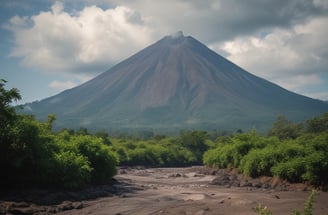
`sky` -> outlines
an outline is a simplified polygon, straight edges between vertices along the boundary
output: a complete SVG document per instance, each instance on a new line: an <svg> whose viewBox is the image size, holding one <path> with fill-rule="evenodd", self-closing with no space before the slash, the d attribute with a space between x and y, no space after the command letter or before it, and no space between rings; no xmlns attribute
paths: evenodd
<svg viewBox="0 0 328 215"><path fill-rule="evenodd" d="M0 79L7 80L6 88L18 88L22 97L21 103L31 102L43 99L80 84L106 71L111 67L165 36L181 30L184 34L195 38L213 50L249 72L279 85L291 91L314 98L328 101L328 0L184 0L57 0L0 0Z"/></svg>

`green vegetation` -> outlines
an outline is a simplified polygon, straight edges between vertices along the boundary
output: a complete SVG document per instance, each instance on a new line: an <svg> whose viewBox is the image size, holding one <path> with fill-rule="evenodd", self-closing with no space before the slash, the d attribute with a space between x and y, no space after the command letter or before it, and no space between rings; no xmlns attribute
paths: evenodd
<svg viewBox="0 0 328 215"><path fill-rule="evenodd" d="M317 194L317 191L313 189L307 200L304 206L303 211L299 211L295 210L292 212L292 215L312 215L313 213L313 203L314 199ZM255 209L258 214L261 215L271 215L273 214L270 209L266 206L262 206L260 203Z"/></svg>
<svg viewBox="0 0 328 215"><path fill-rule="evenodd" d="M308 182L317 186L326 186L328 183L328 177L326 173L328 170L328 114L326 113L319 117L314 118L305 122L305 124L295 124L279 116L269 132L268 137L260 136L255 130L244 134L238 134L228 139L218 140L215 147L205 152L203 161L205 165L213 167L224 168L237 168L244 174L252 177L265 176L277 176L280 178L285 179L291 182Z"/></svg>
<svg viewBox="0 0 328 215"><path fill-rule="evenodd" d="M202 131L182 131L178 137L155 136L147 140L140 140L142 139L127 137L111 138L113 148L118 154L121 165L138 165L158 167L184 166L202 163L202 156L204 151L208 148L212 141L206 139L207 133Z"/></svg>
<svg viewBox="0 0 328 215"><path fill-rule="evenodd" d="M266 206L262 206L260 203L255 209L258 214L261 215L271 215L273 214L270 209Z"/></svg>
<svg viewBox="0 0 328 215"><path fill-rule="evenodd" d="M317 191L316 190L312 190L311 194L310 195L305 203L303 210L304 211L299 211L295 210L293 211L293 215L312 215L313 213L313 205L314 199L317 194Z"/></svg>
<svg viewBox="0 0 328 215"><path fill-rule="evenodd" d="M116 155L112 150L111 147L105 144L102 138L97 137L89 135L71 135L66 131L62 131L56 135L56 142L60 149L60 156L62 153L64 157L70 159L70 156L73 156L74 161L79 158L80 162L78 163L80 172L76 175L83 179L80 185L82 185L87 182L92 182L90 183L97 184L108 183L112 176L114 176L116 172L116 166L118 162ZM71 161L70 164L75 163Z"/></svg>
<svg viewBox="0 0 328 215"><path fill-rule="evenodd" d="M6 90L4 86L6 81L0 79L0 169L2 176L0 180L0 187L21 186L47 186L74 189L82 187L88 184L101 184L109 182L116 172L116 165L162 167L196 165L204 164L211 167L222 168L238 168L243 174L253 177L264 176L275 176L293 182L308 182L317 186L324 187L328 185L328 119L328 112L321 116L310 119L303 123L294 123L281 116L273 124L266 137L253 130L243 133L240 129L235 133L195 131L180 131L179 135L172 137L161 135L155 135L151 132L144 131L139 135L129 136L125 135L109 136L107 132L101 130L91 135L85 127L77 130L65 129L55 134L52 130L52 124L56 119L56 115L49 115L46 122L37 121L33 116L17 114L10 104L21 98L17 89Z"/></svg>
<svg viewBox="0 0 328 215"><path fill-rule="evenodd" d="M53 186L63 188L74 189L79 188L89 183L99 184L100 183L108 183L115 173L115 168L118 162L116 155L109 146L105 144L102 138L98 137L79 134L69 134L68 130L56 134L52 132L52 123L55 119L55 115L49 115L48 120L44 123L35 120L33 116L23 115L18 115L10 105L10 102L21 98L17 89L6 90L4 86L6 82L3 80L0 81L0 152L0 171L2 176L0 179L0 186L4 188L23 186Z"/></svg>

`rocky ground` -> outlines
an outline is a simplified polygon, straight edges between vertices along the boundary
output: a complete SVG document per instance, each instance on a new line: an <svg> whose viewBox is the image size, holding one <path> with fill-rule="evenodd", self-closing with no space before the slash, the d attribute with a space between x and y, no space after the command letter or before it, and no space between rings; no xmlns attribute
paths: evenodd
<svg viewBox="0 0 328 215"><path fill-rule="evenodd" d="M276 178L264 177L257 179L246 178L233 170L218 170L201 167L189 167L185 168L120 168L112 185L98 186L89 187L81 191L71 192L48 191L32 189L7 193L0 198L0 214L70 214L74 215L93 214L99 215L106 214L122 215L127 214L194 214L198 215L205 214L237 214L246 215L257 214L254 209L260 204L269 207L274 214L290 214L294 209L301 210L311 190L309 186L302 184L290 184ZM319 192L315 199L314 206L314 214L321 215L328 214L328 192Z"/></svg>

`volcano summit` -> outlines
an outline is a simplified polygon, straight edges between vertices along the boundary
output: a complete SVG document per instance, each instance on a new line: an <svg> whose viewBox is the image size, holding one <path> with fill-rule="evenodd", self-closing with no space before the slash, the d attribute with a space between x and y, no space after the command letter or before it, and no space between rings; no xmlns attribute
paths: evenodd
<svg viewBox="0 0 328 215"><path fill-rule="evenodd" d="M183 129L221 129L228 130L256 128L262 130L267 129L278 115L283 115L292 120L302 120L328 111L328 104L323 102L290 92L270 82L251 74L214 52L192 37L183 35L181 31L173 35L165 37L118 64L107 71L81 85L40 101L27 104L25 110L32 110L28 113L35 114L39 119L43 119L49 114L53 113L57 114L56 128L71 128L86 127L91 129L120 130L129 130L152 129L159 132L176 131Z"/></svg>

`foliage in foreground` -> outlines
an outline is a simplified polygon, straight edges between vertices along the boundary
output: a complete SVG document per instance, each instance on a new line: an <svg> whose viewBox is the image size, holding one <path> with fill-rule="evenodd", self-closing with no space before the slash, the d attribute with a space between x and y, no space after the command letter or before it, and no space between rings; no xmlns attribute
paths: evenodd
<svg viewBox="0 0 328 215"><path fill-rule="evenodd" d="M303 211L299 211L295 210L292 212L292 215L312 215L313 213L313 205L314 199L317 194L317 192L316 190L312 190L311 194L309 196L306 201L304 205ZM271 215L273 214L270 209L266 206L262 206L260 203L255 209L258 214L261 215Z"/></svg>
<svg viewBox="0 0 328 215"><path fill-rule="evenodd" d="M266 206L262 206L260 203L255 209L258 214L261 215L271 215L273 214L270 209Z"/></svg>
<svg viewBox="0 0 328 215"><path fill-rule="evenodd" d="M0 80L0 115L1 119L0 134L0 170L1 174L0 183L0 187L52 186L72 189L81 187L89 183L104 183L109 182L111 178L115 173L115 168L117 164L117 158L109 146L105 145L102 139L97 137L84 135L73 135L63 132L55 135L52 131L52 123L55 119L55 115L49 115L47 122L43 123L35 120L33 116L23 115L16 114L15 110L10 106L10 102L21 97L16 89L8 90L4 89L5 80Z"/></svg>
<svg viewBox="0 0 328 215"><path fill-rule="evenodd" d="M1 128L0 171L6 173L1 179L1 185L6 186L16 185L27 186L37 185L46 186L54 186L68 188L78 188L89 183L94 183L96 184L109 182L111 178L115 173L115 169L118 162L116 156L109 146L105 145L101 138L85 135L68 135L64 132L55 135L49 128L49 122L42 123L29 116L18 115L10 127L6 127L6 132L2 133L4 129Z"/></svg>
<svg viewBox="0 0 328 215"><path fill-rule="evenodd" d="M311 194L310 195L305 203L303 210L304 211L299 211L295 210L293 211L293 215L312 215L313 213L313 205L314 199L316 196L317 195L317 191L316 190L312 190Z"/></svg>
<svg viewBox="0 0 328 215"><path fill-rule="evenodd" d="M220 168L238 168L244 174L252 177L267 176L277 176L280 178L285 179L291 182L308 182L314 185L321 186L326 186L328 183L328 152L328 114L324 114L321 118L315 118L307 121L305 127L308 129L301 132L293 132L299 135L287 137L284 129L298 128L301 126L282 126L279 124L280 128L275 128L275 133L282 135L265 137L260 135L255 131L236 135L229 139L217 141L217 146L205 152L203 159L205 165ZM314 128L319 127L318 133ZM283 130L281 133L279 129Z"/></svg>

